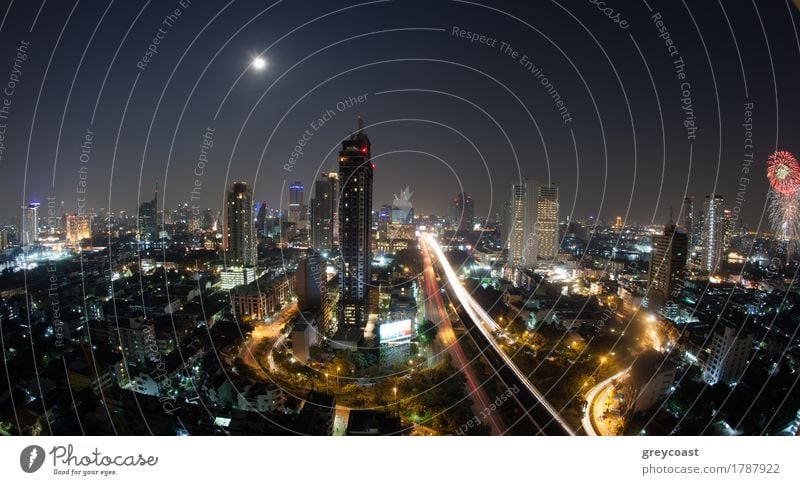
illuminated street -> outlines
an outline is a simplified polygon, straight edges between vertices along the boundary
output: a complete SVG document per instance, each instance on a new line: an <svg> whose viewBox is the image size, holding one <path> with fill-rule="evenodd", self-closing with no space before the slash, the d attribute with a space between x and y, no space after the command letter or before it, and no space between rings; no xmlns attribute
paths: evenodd
<svg viewBox="0 0 800 485"><path fill-rule="evenodd" d="M266 378L264 371L263 365L259 362L256 354L258 346L266 340L273 340L267 358L268 364L271 371L275 371L277 368L272 357L272 349L283 342L285 337L281 330L286 326L296 314L298 310L297 303L294 302L281 309L269 322L257 324L250 337L242 348L240 356L245 365L251 368L262 378Z"/></svg>
<svg viewBox="0 0 800 485"><path fill-rule="evenodd" d="M588 436L611 436L617 434L615 430L621 423L621 419L615 418L604 418L605 411L609 406L612 399L615 387L614 382L627 374L629 370L624 370L602 381L590 389L586 395L586 407L581 421L583 429Z"/></svg>

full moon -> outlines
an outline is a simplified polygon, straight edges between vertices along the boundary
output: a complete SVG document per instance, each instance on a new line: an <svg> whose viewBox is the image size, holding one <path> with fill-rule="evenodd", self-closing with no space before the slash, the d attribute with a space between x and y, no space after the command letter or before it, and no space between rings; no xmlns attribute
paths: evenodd
<svg viewBox="0 0 800 485"><path fill-rule="evenodd" d="M261 57L257 57L255 58L254 58L251 64L254 69L258 70L262 70L266 67L266 63L267 64L265 59Z"/></svg>

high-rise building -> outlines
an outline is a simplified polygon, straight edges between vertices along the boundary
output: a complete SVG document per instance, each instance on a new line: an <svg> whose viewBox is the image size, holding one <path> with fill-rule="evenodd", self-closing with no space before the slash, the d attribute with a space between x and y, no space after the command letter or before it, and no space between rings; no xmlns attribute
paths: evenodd
<svg viewBox="0 0 800 485"><path fill-rule="evenodd" d="M536 232L538 245L536 258L546 260L553 260L557 257L559 250L559 230L558 219L559 215L558 186L554 184L537 184L536 217Z"/></svg>
<svg viewBox="0 0 800 485"><path fill-rule="evenodd" d="M256 220L256 224L255 231L258 236L266 236L265 225L268 211L266 201L262 201L257 213Z"/></svg>
<svg viewBox="0 0 800 485"><path fill-rule="evenodd" d="M296 179L289 187L289 197L288 218L289 222L293 223L297 229L301 229L301 223L304 219L303 215L304 187L303 183Z"/></svg>
<svg viewBox="0 0 800 485"><path fill-rule="evenodd" d="M321 178L315 182L315 195L311 202L311 238L312 248L317 251L323 252L327 252L332 250L334 246L334 217L336 206L336 197L338 193L337 180L323 173Z"/></svg>
<svg viewBox="0 0 800 485"><path fill-rule="evenodd" d="M733 210L726 208L723 211L723 222L724 226L723 247L723 251L729 248L731 241L735 234L736 230L736 220L733 216Z"/></svg>
<svg viewBox="0 0 800 485"><path fill-rule="evenodd" d="M503 203L502 212L500 218L501 229L502 239L502 245L505 249L509 247L510 231L512 224L511 225L512 217L512 205L511 201L507 201Z"/></svg>
<svg viewBox="0 0 800 485"><path fill-rule="evenodd" d="M682 210L683 220L681 227L687 237L688 249L690 253L693 249L695 244L694 235L694 212L693 197L684 197Z"/></svg>
<svg viewBox="0 0 800 485"><path fill-rule="evenodd" d="M340 249L341 255L339 272L341 299L339 323L364 327L367 321L367 310L371 272L371 219L373 180L373 165L371 161L371 147L369 138L363 131L363 121L359 118L357 132L342 142L342 149L339 154L339 179L341 186L339 205Z"/></svg>
<svg viewBox="0 0 800 485"><path fill-rule="evenodd" d="M615 216L615 221L613 225L613 230L618 232L622 230L623 228L623 218L620 216Z"/></svg>
<svg viewBox="0 0 800 485"><path fill-rule="evenodd" d="M526 214L530 209L525 208L528 202L526 186L526 181L512 185L510 202L508 236L508 257L509 265L514 268L518 268L523 267L525 262L526 226Z"/></svg>
<svg viewBox="0 0 800 485"><path fill-rule="evenodd" d="M317 254L311 254L299 262L296 274L295 272L298 307L301 312L309 312L319 319L319 331L331 334L335 331L333 324L334 305L328 295L328 286L325 261Z"/></svg>
<svg viewBox="0 0 800 485"><path fill-rule="evenodd" d="M157 185L152 200L142 202L139 207L138 212L138 233L140 242L146 241L150 242L158 240L160 230L158 222L158 207L157 203L158 193Z"/></svg>
<svg viewBox="0 0 800 485"><path fill-rule="evenodd" d="M708 358L705 364L703 378L705 382L711 385L721 382L730 385L737 383L741 378L747 365L753 343L753 333L744 328L740 329L734 326L720 324L716 330L713 337Z"/></svg>
<svg viewBox="0 0 800 485"><path fill-rule="evenodd" d="M687 263L688 249L688 240L686 234L679 232L670 217L669 223L665 226L663 235L654 235L652 241L652 250L649 271L649 279L648 298L658 306L663 305L677 296L683 281L683 271Z"/></svg>
<svg viewBox="0 0 800 485"><path fill-rule="evenodd" d="M706 196L704 207L704 218L702 234L702 244L703 248L702 257L702 267L707 271L711 273L717 270L722 257L724 246L725 231L724 216L724 200L722 195L712 193Z"/></svg>
<svg viewBox="0 0 800 485"><path fill-rule="evenodd" d="M474 201L471 196L465 193L460 193L451 201L450 214L450 224L459 231L470 230L472 229L474 221Z"/></svg>
<svg viewBox="0 0 800 485"><path fill-rule="evenodd" d="M35 244L38 240L38 208L40 204L37 202L33 202L25 206L22 207L22 215L20 231L20 244L25 248Z"/></svg>
<svg viewBox="0 0 800 485"><path fill-rule="evenodd" d="M66 214L63 216L64 222L63 224L66 230L66 241L70 244L78 244L82 240L91 237L91 233L89 219L88 215L74 213L70 214Z"/></svg>
<svg viewBox="0 0 800 485"><path fill-rule="evenodd" d="M227 267L244 266L255 266L255 240L253 230L253 198L252 189L244 182L235 182L227 195L227 202L224 225L224 238L225 259Z"/></svg>

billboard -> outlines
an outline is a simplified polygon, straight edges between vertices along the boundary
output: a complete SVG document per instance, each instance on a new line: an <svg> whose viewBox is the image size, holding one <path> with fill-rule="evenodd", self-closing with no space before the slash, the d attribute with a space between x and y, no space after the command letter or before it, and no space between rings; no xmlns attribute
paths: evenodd
<svg viewBox="0 0 800 485"><path fill-rule="evenodd" d="M379 330L380 342L382 343L404 339L410 339L413 331L413 324L411 319L398 320L400 321L381 323Z"/></svg>

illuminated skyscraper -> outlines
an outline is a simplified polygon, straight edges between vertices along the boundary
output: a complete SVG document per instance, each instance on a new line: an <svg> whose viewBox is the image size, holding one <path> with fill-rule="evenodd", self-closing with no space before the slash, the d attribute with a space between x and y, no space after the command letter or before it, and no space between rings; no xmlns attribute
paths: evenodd
<svg viewBox="0 0 800 485"><path fill-rule="evenodd" d="M288 221L294 224L297 229L301 229L301 223L304 219L303 208L304 186L300 180L295 180L289 187L289 198Z"/></svg>
<svg viewBox="0 0 800 485"><path fill-rule="evenodd" d="M33 202L25 206L22 207L22 218L20 230L20 242L24 249L35 244L38 240L38 208L40 204L37 202Z"/></svg>
<svg viewBox="0 0 800 485"><path fill-rule="evenodd" d="M70 244L78 244L82 240L91 237L89 216L80 214L74 213L72 214L65 214L63 217L66 230L66 241Z"/></svg>
<svg viewBox="0 0 800 485"><path fill-rule="evenodd" d="M526 214L528 211L526 207L528 200L526 186L526 181L512 185L511 196L508 221L509 222L508 233L508 257L509 265L514 268L520 268L524 266L525 260L526 224Z"/></svg>
<svg viewBox="0 0 800 485"><path fill-rule="evenodd" d="M336 198L338 193L337 178L329 176L323 173L321 179L315 182L315 192L314 197L311 202L311 238L312 248L317 251L326 252L333 250L334 234L334 217L336 205Z"/></svg>
<svg viewBox="0 0 800 485"><path fill-rule="evenodd" d="M721 259L724 247L725 230L724 207L724 200L722 195L712 193L706 196L704 207L704 218L702 234L702 244L703 248L702 257L702 267L707 271L711 273L717 270Z"/></svg>
<svg viewBox="0 0 800 485"><path fill-rule="evenodd" d="M471 230L474 222L474 201L471 196L465 193L460 193L451 201L450 216L450 220L451 226L457 229L458 231Z"/></svg>
<svg viewBox="0 0 800 485"><path fill-rule="evenodd" d="M239 266L253 266L255 262L255 240L253 230L253 196L252 191L245 182L235 182L227 195L227 202L224 225L224 242L226 266L230 267Z"/></svg>
<svg viewBox="0 0 800 485"><path fill-rule="evenodd" d="M554 184L547 185L543 184L537 184L536 217L536 232L538 244L536 258L544 260L554 260L559 252L558 230L559 204L558 199L559 195L558 186Z"/></svg>
<svg viewBox="0 0 800 485"><path fill-rule="evenodd" d="M341 298L340 323L347 325L365 326L367 319L367 309L371 268L371 215L374 166L371 161L371 148L369 138L363 131L363 121L359 118L358 131L349 138L342 142L342 149L339 154L339 179L341 186L339 205L339 232L341 257L339 271Z"/></svg>
<svg viewBox="0 0 800 485"><path fill-rule="evenodd" d="M682 228L687 237L688 251L691 253L696 242L694 239L694 217L693 196L684 198L682 211L683 215L683 221Z"/></svg>

